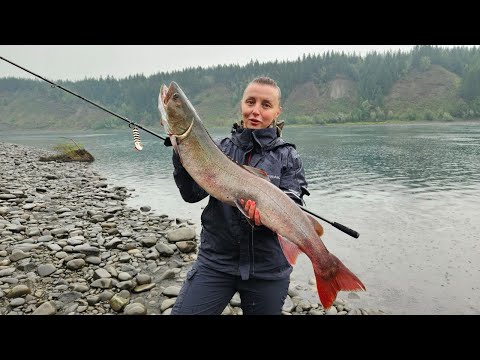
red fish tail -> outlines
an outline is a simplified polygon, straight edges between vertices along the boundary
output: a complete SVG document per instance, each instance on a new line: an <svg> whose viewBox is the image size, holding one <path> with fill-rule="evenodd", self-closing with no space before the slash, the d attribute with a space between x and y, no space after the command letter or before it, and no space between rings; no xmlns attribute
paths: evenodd
<svg viewBox="0 0 480 360"><path fill-rule="evenodd" d="M316 281L317 289L321 303L325 309L329 308L333 303L339 291L357 291L366 290L362 282L336 257L332 254L328 253L329 258L325 263L325 260L313 264ZM327 262L327 266L323 265Z"/></svg>

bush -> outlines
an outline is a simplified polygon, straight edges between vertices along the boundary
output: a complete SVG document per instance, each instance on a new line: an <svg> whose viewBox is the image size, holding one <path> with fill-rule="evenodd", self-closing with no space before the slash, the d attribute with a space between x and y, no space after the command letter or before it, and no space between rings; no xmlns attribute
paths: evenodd
<svg viewBox="0 0 480 360"><path fill-rule="evenodd" d="M46 157L40 157L39 160L42 161L50 161L69 162L73 161L84 162L94 162L94 157L84 148L82 144L78 145L74 140L70 139L75 144L65 143L59 144L53 147L59 154Z"/></svg>

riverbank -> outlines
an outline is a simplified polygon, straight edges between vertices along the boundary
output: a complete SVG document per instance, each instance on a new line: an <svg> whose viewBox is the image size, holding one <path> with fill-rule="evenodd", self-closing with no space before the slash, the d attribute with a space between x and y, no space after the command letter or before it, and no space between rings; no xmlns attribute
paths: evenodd
<svg viewBox="0 0 480 360"><path fill-rule="evenodd" d="M52 155L49 151L16 144L0 143L0 315L43 314L169 314L188 271L196 258L199 241L194 222L151 212L148 203L138 209L127 206L126 200L134 190L111 184L88 163L73 163L40 162L38 157ZM285 314L308 314L312 315L333 314L383 314L380 310L356 308L339 297L332 307L326 311L317 303L312 303L298 296L299 285L292 282L283 310ZM242 314L239 297L236 293L223 314Z"/></svg>

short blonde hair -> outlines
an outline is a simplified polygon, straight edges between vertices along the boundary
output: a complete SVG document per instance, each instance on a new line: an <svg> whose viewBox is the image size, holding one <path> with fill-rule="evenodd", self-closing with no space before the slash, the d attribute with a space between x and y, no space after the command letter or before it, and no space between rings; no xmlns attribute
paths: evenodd
<svg viewBox="0 0 480 360"><path fill-rule="evenodd" d="M264 85L268 85L273 87L277 89L278 93L279 105L281 102L281 90L276 81L269 77L265 76L260 76L262 77L258 77L252 80L249 84L255 83Z"/></svg>

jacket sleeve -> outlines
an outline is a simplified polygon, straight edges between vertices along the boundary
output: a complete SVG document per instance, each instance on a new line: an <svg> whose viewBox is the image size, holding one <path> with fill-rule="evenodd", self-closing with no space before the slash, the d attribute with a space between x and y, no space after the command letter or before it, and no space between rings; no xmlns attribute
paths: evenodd
<svg viewBox="0 0 480 360"><path fill-rule="evenodd" d="M291 147L287 157L287 162L283 169L279 187L293 200L300 205L305 205L303 198L304 195L311 195L307 189L308 184L305 178L303 163L295 148Z"/></svg>
<svg viewBox="0 0 480 360"><path fill-rule="evenodd" d="M186 202L193 203L197 202L203 199L208 196L208 193L199 186L190 175L186 170L181 163L180 158L174 149L172 157L172 161L174 168L173 174L175 182L179 190L182 197Z"/></svg>

